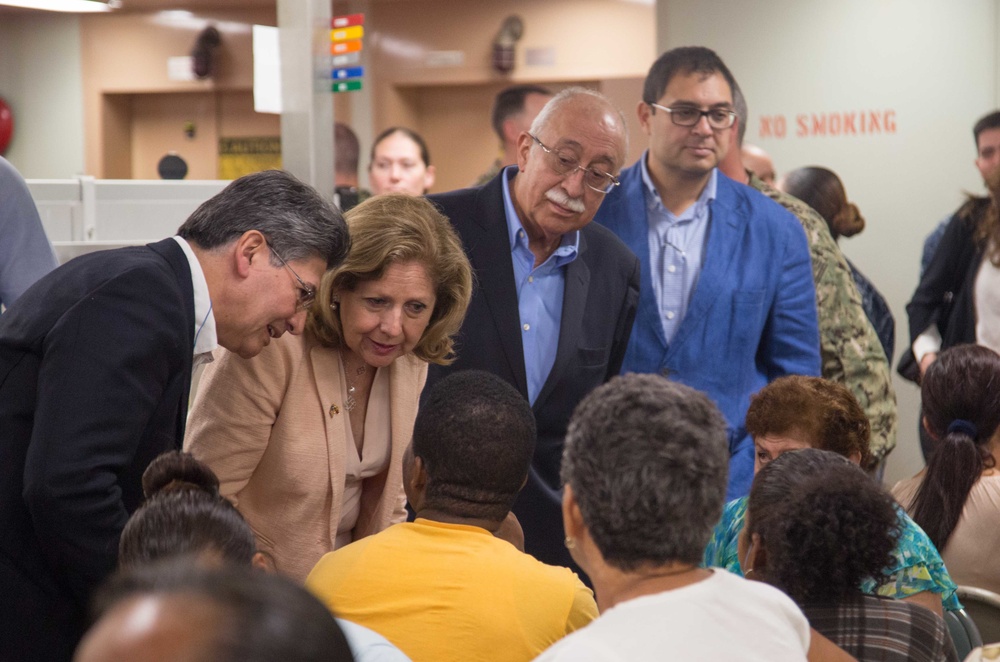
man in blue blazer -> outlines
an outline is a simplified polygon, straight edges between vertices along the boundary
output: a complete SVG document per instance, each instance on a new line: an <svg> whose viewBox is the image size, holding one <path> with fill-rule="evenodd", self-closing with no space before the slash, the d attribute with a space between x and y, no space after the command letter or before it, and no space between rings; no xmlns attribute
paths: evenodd
<svg viewBox="0 0 1000 662"><path fill-rule="evenodd" d="M747 495L753 472L753 444L742 426L751 395L772 380L786 374L819 375L820 361L815 296L808 245L802 227L791 214L758 192L733 182L717 170L736 120L732 101L733 77L719 57L706 47L683 47L664 53L651 67L638 108L639 121L650 139L649 149L637 163L622 171L621 186L608 195L595 220L614 232L638 255L642 265L641 293L638 313L622 368L623 372L659 372L709 394L728 420L731 457L728 498Z"/></svg>
<svg viewBox="0 0 1000 662"><path fill-rule="evenodd" d="M82 631L89 594L116 566L119 536L129 516L143 502L142 475L149 462L162 452L179 449L183 438L193 363L210 358L217 345L248 358L285 332L299 334L323 272L343 258L349 244L343 217L309 187L282 171L267 171L239 179L197 209L172 238L147 245L93 253L74 259L36 282L0 318L0 532L0 660L69 660Z"/></svg>
<svg viewBox="0 0 1000 662"><path fill-rule="evenodd" d="M564 436L572 410L586 394L618 373L629 337L638 299L639 261L611 232L590 222L609 189L613 189L626 154L624 121L619 111L597 92L571 87L550 101L519 140L518 165L508 167L484 186L430 196L457 229L476 274L477 285L456 344L457 359L450 367L430 366L425 394L436 381L452 371L472 368L492 372L514 385L531 404L536 418L538 438L528 480L513 509L524 531L525 550L543 562L576 568L563 544L560 467Z"/></svg>

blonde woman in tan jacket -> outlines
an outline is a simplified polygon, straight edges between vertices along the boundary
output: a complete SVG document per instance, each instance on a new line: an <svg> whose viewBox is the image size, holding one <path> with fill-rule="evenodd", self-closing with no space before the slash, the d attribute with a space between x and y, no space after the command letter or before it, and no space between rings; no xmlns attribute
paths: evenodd
<svg viewBox="0 0 1000 662"><path fill-rule="evenodd" d="M260 549L277 571L302 581L322 555L405 519L401 458L410 439L428 363L450 363L454 335L460 327L472 292L471 269L460 242L447 219L423 198L400 195L375 196L346 213L352 246L344 263L324 276L303 335L284 338L267 346L258 356L248 360L220 350L202 378L188 424L185 447L219 476L221 493L234 503L253 528ZM308 296L310 288L291 272Z"/></svg>

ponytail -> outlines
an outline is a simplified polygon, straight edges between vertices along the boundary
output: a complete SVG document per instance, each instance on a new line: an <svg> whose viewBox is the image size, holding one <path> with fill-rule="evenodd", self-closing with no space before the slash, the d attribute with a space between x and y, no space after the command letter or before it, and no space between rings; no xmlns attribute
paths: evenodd
<svg viewBox="0 0 1000 662"><path fill-rule="evenodd" d="M936 448L930 459L922 482L916 493L911 510L913 519L927 534L938 550L943 550L961 517L968 495L985 468L993 465L993 459L984 445L977 444L975 426L959 418L950 424L945 437L939 440Z"/></svg>
<svg viewBox="0 0 1000 662"><path fill-rule="evenodd" d="M977 345L960 345L945 350L927 369L921 384L921 394L925 425L936 441L924 477L909 509L913 520L922 527L939 550L943 550L959 521L970 492L985 470L994 466L995 462L990 449L990 443L1000 425L1000 355L985 347Z"/></svg>

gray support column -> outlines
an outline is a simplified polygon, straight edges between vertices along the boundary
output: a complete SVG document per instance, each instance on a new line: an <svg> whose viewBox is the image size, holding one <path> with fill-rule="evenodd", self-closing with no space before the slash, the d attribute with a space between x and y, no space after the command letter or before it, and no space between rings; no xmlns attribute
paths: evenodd
<svg viewBox="0 0 1000 662"><path fill-rule="evenodd" d="M334 121L332 97L329 82L325 85L316 76L317 69L329 53L329 34L331 14L331 0L277 0L277 12L281 61L282 98L281 133L283 168L316 188L326 199L333 200L334 187L333 130Z"/></svg>

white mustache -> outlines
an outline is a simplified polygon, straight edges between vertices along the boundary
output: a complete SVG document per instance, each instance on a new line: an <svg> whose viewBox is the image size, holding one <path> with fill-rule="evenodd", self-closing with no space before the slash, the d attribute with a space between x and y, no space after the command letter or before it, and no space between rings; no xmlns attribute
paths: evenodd
<svg viewBox="0 0 1000 662"><path fill-rule="evenodd" d="M576 213L584 213L586 209L582 198L570 198L562 189L555 187L545 193L546 198L551 201Z"/></svg>

